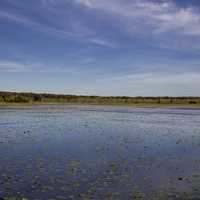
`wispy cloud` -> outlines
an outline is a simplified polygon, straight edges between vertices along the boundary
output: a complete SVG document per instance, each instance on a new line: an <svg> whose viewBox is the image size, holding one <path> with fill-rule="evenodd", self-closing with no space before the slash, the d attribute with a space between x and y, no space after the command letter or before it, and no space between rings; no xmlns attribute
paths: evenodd
<svg viewBox="0 0 200 200"><path fill-rule="evenodd" d="M39 73L42 72L55 72L64 71L61 67L55 66L50 66L44 63L38 62L28 62L14 61L4 60L0 60L0 72L13 72L17 73L26 72L35 72ZM69 68L68 70L70 70Z"/></svg>
<svg viewBox="0 0 200 200"><path fill-rule="evenodd" d="M60 28L56 28L55 26L51 26L44 23L38 22L31 18L27 16L22 15L15 13L11 13L7 11L1 11L0 9L0 18L2 18L13 21L15 22L26 26L32 28L46 33L55 35L59 37L64 38L74 37L81 36L80 32L83 31L80 24L78 26L78 23L74 22L72 28L69 30L62 29ZM86 27L85 29L84 27L85 31L84 34L86 31ZM82 33L83 35L83 32Z"/></svg>
<svg viewBox="0 0 200 200"><path fill-rule="evenodd" d="M74 39L78 41L82 41L102 46L111 47L116 46L116 40L112 40L107 32L112 31L109 27L113 21L120 31L125 33L129 37L133 37L137 36L141 37L154 38L154 42L160 43L160 46L166 46L165 36L168 34L167 38L174 41L173 36L180 41L185 41L184 37L195 37L199 44L200 30L200 11L193 6L187 7L180 7L172 0L157 1L141 0L78 0L62 0L58 1L52 0L39 0L38 6L26 7L26 3L22 4L11 1L8 1L10 5L18 5L17 9L12 10L0 8L0 20L2 18L16 22L37 30L63 38L70 39ZM104 27L100 27L101 22L107 24L108 30ZM100 24L96 26L89 21L93 18L95 19L94 23ZM103 22L101 17L105 14L107 16ZM31 15L28 13L29 9L31 9ZM112 32L112 36L118 33ZM160 41L155 41L158 37ZM192 41L189 43L197 43ZM27 12L20 12L25 10ZM164 44L161 43L165 40Z"/></svg>
<svg viewBox="0 0 200 200"><path fill-rule="evenodd" d="M80 63L77 63L73 65L57 64L51 64L39 62L29 61L30 62L14 61L4 60L0 60L0 73L7 72L12 73L19 73L19 74L23 72L30 74L35 73L49 74L49 73L53 74L53 73L71 76L83 77L90 76L95 76L102 73L101 69L92 68L84 67L79 67ZM83 58L79 57L81 63L86 65L94 61L90 58Z"/></svg>
<svg viewBox="0 0 200 200"><path fill-rule="evenodd" d="M73 39L77 41L86 43L86 42L102 46L112 47L113 43L112 43L102 36L98 35L84 20L84 15L82 19L78 14L76 9L73 13L69 12L69 3L71 8L73 7L72 3L65 2L65 0L62 0L58 2L53 0L40 0L38 4L40 7L35 7L33 6L31 11L32 15L27 14L28 12L23 13L21 10L28 10L31 8L28 8L24 5L18 4L20 5L14 12L8 9L4 9L0 8L0 19L8 20L25 26L33 29L39 31L56 36L60 38L69 39ZM10 2L11 5L16 4L16 2ZM41 19L37 21L37 17Z"/></svg>
<svg viewBox="0 0 200 200"><path fill-rule="evenodd" d="M109 93L116 95L118 94L128 96L185 96L200 95L198 88L200 81L200 73L189 72L187 73L173 73L156 72L152 73L146 73L124 74L115 76L111 76L104 79L99 79L98 82L101 87L99 90L105 95L109 95ZM109 85L109 88L104 86Z"/></svg>
<svg viewBox="0 0 200 200"><path fill-rule="evenodd" d="M37 81L37 76L40 77L40 83L42 83L44 88L40 88L42 89L46 88L46 91L56 92L77 94L98 95L103 95L140 96L189 96L200 95L199 91L200 79L200 72L182 72L178 73L172 72L161 72L125 73L113 74L114 73L107 74L103 74L102 71L97 71L91 68L85 69L71 67L65 68L62 66L50 66L46 64L40 63L26 63L10 61L0 61L0 76L4 77L3 76L4 72L13 73L13 76L19 76L22 72L26 72L27 76L25 82L29 76L33 82L34 77ZM22 78L20 80L21 85L27 85ZM52 81L56 83L53 88L52 86ZM59 87L61 82L63 86L66 85L66 87ZM47 78L49 73L51 74L50 78ZM28 87L27 91L31 89ZM66 74L68 78L66 80ZM21 87L16 89L22 89Z"/></svg>
<svg viewBox="0 0 200 200"><path fill-rule="evenodd" d="M149 84L149 83L153 84L157 84L161 83L166 84L175 84L180 83L178 84L189 83L200 83L200 73L196 73L192 72L175 74L176 73L158 72L160 73L153 72L155 73L142 73L128 74L111 77L110 80L117 81L125 81L129 82L141 83L141 82Z"/></svg>
<svg viewBox="0 0 200 200"><path fill-rule="evenodd" d="M111 41L105 39L99 38L92 38L91 37L90 42L101 46L114 47L117 45L115 44Z"/></svg>
<svg viewBox="0 0 200 200"><path fill-rule="evenodd" d="M8 61L0 61L0 72L20 72L30 69L30 66L29 65L21 64L16 62Z"/></svg>
<svg viewBox="0 0 200 200"><path fill-rule="evenodd" d="M133 0L135 1L130 0L126 1L118 0L109 0L111 1L103 0L76 0L76 2L90 9L97 9L102 10L111 14L116 17L121 18L121 22L125 23L129 27L129 31L133 33L138 31L138 29L149 28L148 33L150 32L153 34L159 34L169 32L194 36L200 36L200 14L199 10L194 7L189 7L183 8L179 7L171 0L160 1L138 0Z"/></svg>
<svg viewBox="0 0 200 200"><path fill-rule="evenodd" d="M26 62L14 61L4 60L0 60L0 72L14 72L18 73L25 72L48 72L52 70L51 68L49 68L47 64L36 62ZM54 70L55 72L57 68L55 65L55 68L52 69Z"/></svg>

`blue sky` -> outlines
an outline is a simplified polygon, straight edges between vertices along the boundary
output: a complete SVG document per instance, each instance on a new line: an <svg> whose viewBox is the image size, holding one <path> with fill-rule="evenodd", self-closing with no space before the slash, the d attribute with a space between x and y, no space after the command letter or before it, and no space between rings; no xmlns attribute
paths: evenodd
<svg viewBox="0 0 200 200"><path fill-rule="evenodd" d="M17 91L48 92L57 93L91 95L115 95L138 96L200 96L200 0L74 0L0 0L0 90Z"/></svg>

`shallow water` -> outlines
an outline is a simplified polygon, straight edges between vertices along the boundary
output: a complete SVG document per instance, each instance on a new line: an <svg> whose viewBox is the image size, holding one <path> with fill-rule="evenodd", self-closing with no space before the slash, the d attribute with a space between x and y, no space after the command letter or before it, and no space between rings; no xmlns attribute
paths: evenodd
<svg viewBox="0 0 200 200"><path fill-rule="evenodd" d="M194 109L161 109L118 107L88 106L35 106L31 107L0 108L0 198L11 197L43 200L48 199L82 199L86 200L93 199L97 200L108 199L128 199L159 199L163 200L174 199L180 200L189 199L200 200L200 110Z"/></svg>

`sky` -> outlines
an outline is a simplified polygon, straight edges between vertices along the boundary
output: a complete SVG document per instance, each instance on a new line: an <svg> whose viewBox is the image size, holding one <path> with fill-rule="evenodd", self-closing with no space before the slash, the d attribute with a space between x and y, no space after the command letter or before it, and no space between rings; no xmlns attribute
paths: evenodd
<svg viewBox="0 0 200 200"><path fill-rule="evenodd" d="M0 0L0 90L7 91L43 92L84 95L119 96L200 96L200 0L194 0L33 0Z"/></svg>

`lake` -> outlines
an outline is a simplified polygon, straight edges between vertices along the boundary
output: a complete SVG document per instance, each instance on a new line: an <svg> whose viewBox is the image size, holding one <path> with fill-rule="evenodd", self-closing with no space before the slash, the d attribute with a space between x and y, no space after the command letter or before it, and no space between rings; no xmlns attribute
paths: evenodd
<svg viewBox="0 0 200 200"><path fill-rule="evenodd" d="M144 199L153 200L184 200L189 199L196 200L200 199L200 109L141 108L102 106L54 106L44 105L45 106L9 107L0 107L0 199L19 199L44 200L48 199L101 200L140 200Z"/></svg>

